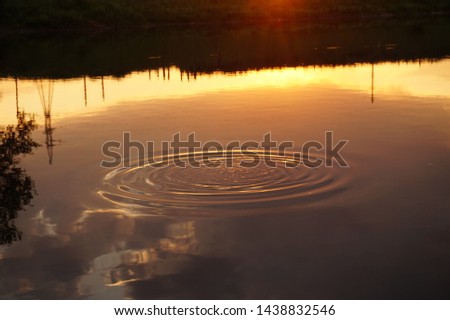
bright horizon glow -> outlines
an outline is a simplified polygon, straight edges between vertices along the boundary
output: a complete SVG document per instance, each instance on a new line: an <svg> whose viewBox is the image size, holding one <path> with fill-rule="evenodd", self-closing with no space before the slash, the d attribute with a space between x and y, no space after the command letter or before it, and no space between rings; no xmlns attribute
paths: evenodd
<svg viewBox="0 0 450 320"><path fill-rule="evenodd" d="M155 70L151 72L151 80L148 72L136 72L119 79L111 77L104 78L105 99L103 102L101 80L86 78L87 100L85 107L84 84L83 78L64 80L55 80L52 110L52 116L55 121L69 117L91 114L125 102L165 99L177 99L215 93L244 90L282 89L303 89L323 87L333 89L353 90L367 93L369 99L372 87L372 64L363 65L331 67L306 67L274 69L268 69L231 74L218 73L198 75L196 79L187 80L186 76L181 80L180 70L174 67L170 68L170 80L164 79L160 70L158 78ZM386 98L398 96L450 98L450 74L445 70L450 70L450 58L439 62L413 63L383 63L374 65L374 95L379 98ZM44 116L36 80L19 80L19 106L28 113L35 114L39 125L43 122ZM0 95L1 125L15 124L16 98L14 78L0 79L1 90ZM49 82L45 81L43 85L47 86Z"/></svg>

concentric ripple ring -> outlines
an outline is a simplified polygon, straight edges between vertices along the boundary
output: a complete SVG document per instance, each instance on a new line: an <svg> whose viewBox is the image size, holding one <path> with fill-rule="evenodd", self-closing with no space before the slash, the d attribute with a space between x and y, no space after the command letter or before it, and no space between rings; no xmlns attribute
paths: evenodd
<svg viewBox="0 0 450 320"><path fill-rule="evenodd" d="M262 150L252 151L253 158L249 155L238 150L234 150L218 154L192 153L186 153L159 157L145 164L137 163L128 167L115 169L107 173L103 179L103 189L97 192L102 198L116 205L129 207L154 209L159 208L188 210L193 209L211 209L261 207L290 202L308 202L326 199L347 189L346 184L342 176L337 174L336 168L328 168L324 167L310 168L302 164L298 164L300 159L292 153L267 153ZM246 165L255 159L256 154L260 163L254 167ZM175 160L184 161L187 165L183 167L177 165ZM198 165L194 167L187 164L189 160L195 160ZM275 166L268 166L265 160L270 160ZM213 168L210 163L216 164ZM320 159L319 155L314 158Z"/></svg>

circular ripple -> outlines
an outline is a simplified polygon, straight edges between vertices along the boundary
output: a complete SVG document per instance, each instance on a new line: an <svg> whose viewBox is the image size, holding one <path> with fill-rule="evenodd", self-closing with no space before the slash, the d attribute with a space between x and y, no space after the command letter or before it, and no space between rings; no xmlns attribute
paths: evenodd
<svg viewBox="0 0 450 320"><path fill-rule="evenodd" d="M159 158L150 163L143 165L136 164L127 168L119 168L108 173L104 178L104 189L98 192L101 197L115 204L128 207L181 209L242 208L259 206L278 205L289 201L294 202L323 200L346 189L344 182L336 173L336 169L323 167L315 168L309 168L298 162L302 159L295 158L293 154L268 154L261 151L255 151L251 154L244 154L240 150L219 154L209 154L197 153L173 155ZM183 162L194 161L199 165L182 167L176 165L177 158ZM251 166L256 154L259 159L259 165ZM276 167L266 165L270 159ZM313 160L321 158L317 156Z"/></svg>

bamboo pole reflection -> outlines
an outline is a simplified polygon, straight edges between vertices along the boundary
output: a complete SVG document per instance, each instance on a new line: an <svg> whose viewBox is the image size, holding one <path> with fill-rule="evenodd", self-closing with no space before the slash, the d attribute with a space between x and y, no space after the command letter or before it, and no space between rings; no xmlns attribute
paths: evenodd
<svg viewBox="0 0 450 320"><path fill-rule="evenodd" d="M371 66L371 103L374 103L374 79L375 75L374 74L374 63L372 63Z"/></svg>
<svg viewBox="0 0 450 320"><path fill-rule="evenodd" d="M85 108L87 105L87 89L86 76L83 76L84 92L84 98Z"/></svg>
<svg viewBox="0 0 450 320"><path fill-rule="evenodd" d="M53 163L53 148L59 140L55 140L53 137L53 133L55 129L52 125L52 105L53 101L54 85L53 81L48 80L47 87L47 91L42 79L37 82L37 85L43 109L45 121L45 131L44 131L46 138L46 142L45 142L50 165L54 164Z"/></svg>
<svg viewBox="0 0 450 320"><path fill-rule="evenodd" d="M102 99L104 103L105 100L105 89L104 82L104 78L102 75L101 79L102 95Z"/></svg>

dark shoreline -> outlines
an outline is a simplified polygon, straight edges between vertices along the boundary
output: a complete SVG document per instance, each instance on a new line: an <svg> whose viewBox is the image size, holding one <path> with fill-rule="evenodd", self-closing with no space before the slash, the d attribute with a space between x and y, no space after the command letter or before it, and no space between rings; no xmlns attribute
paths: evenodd
<svg viewBox="0 0 450 320"><path fill-rule="evenodd" d="M406 20L423 19L431 19L435 17L450 17L450 0L430 0L426 2L419 2L415 0L399 0L394 2L386 0L296 0L283 1L261 0L228 0L223 2L214 0L143 0L139 2L124 0L0 0L0 34L28 33L75 32L98 32L116 30L145 30L153 28L170 27L203 26L254 25L302 23L310 25L330 24L365 23L388 19Z"/></svg>
<svg viewBox="0 0 450 320"><path fill-rule="evenodd" d="M135 30L119 30L63 32L23 33L0 37L2 48L0 52L0 77L65 79L83 77L100 77L105 76L122 77L132 72L150 70L161 70L176 66L184 73L192 75L217 72L234 73L268 68L349 65L386 62L434 61L446 58L450 55L450 19L442 18L408 20L388 19L369 22L365 21L339 24L318 24L310 25L290 23L254 24L229 24L226 29L221 25L191 25L187 27L169 26Z"/></svg>
<svg viewBox="0 0 450 320"><path fill-rule="evenodd" d="M226 26L231 27L264 26L280 26L304 24L305 28L314 28L327 27L335 25L340 26L366 25L379 24L383 22L399 22L398 18L403 22L412 22L436 18L441 19L450 19L450 11L440 11L439 12L406 14L394 14L390 13L376 14L354 15L350 14L337 16L308 17L293 19L258 19L236 20L223 21L171 22L166 22L152 23L141 25L103 25L99 24L74 27L62 27L52 28L48 27L30 28L20 28L0 26L0 36L29 35L38 34L77 33L98 33L116 31L126 32L137 31L144 31L153 29L166 28L200 27L205 26L217 28Z"/></svg>

